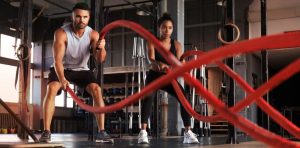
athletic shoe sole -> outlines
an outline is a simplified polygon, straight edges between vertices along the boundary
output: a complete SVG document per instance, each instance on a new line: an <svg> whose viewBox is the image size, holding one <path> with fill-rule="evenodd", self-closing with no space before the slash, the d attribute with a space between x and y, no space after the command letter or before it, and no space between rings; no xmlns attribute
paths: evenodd
<svg viewBox="0 0 300 148"><path fill-rule="evenodd" d="M96 143L114 143L114 140L112 139L107 139L103 140L95 140Z"/></svg>

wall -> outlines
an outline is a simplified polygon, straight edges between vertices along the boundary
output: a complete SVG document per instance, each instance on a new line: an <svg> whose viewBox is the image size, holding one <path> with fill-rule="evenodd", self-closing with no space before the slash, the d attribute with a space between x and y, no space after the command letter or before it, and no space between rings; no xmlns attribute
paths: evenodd
<svg viewBox="0 0 300 148"><path fill-rule="evenodd" d="M199 50L210 51L223 45L219 42L217 38L217 34L219 30L223 26L224 14L223 15L224 7L216 6L217 0L190 0L186 1L185 14L185 46L186 50L192 49L192 45L197 46ZM252 0L235 0L235 24L239 27L241 34L239 41L249 39L249 28L247 19L248 15L249 6ZM260 69L259 63L252 63L254 55L248 54L250 55L241 55L234 57L235 62L234 69L242 78L251 85L253 85L252 82L251 73L255 73L256 68ZM241 112L243 116L256 123L256 105L252 106L247 108ZM237 85L234 89L234 98L236 102L241 101L246 95L245 91ZM226 76L222 82L227 82ZM258 77L261 76L259 72ZM219 79L217 78L210 78L213 79ZM232 97L227 99L233 99Z"/></svg>
<svg viewBox="0 0 300 148"><path fill-rule="evenodd" d="M6 102L6 103L15 114L18 114L19 112L19 104L17 103L12 103ZM8 113L4 108L4 106L3 108L1 104L0 107L0 113Z"/></svg>
<svg viewBox="0 0 300 148"><path fill-rule="evenodd" d="M267 23L267 34L269 35L273 34L282 33L287 31L291 31L300 30L300 25L299 27L300 21L300 17L293 17L289 18L285 18L272 20L268 20ZM259 22L250 22L249 29L249 37L251 38L260 37L260 27L261 23Z"/></svg>
<svg viewBox="0 0 300 148"><path fill-rule="evenodd" d="M39 120L40 122L40 116L42 116L41 111L42 97L43 97L42 94L43 82L42 71L42 54L43 52L42 47L42 43L36 43L34 47L33 54L34 55L33 58L34 67L31 80L32 82L32 90L35 90L33 91L32 92L32 104L34 105L33 112L33 118L32 116L33 122L33 126L35 129L39 129L40 127Z"/></svg>
<svg viewBox="0 0 300 148"><path fill-rule="evenodd" d="M289 3L287 3L283 1L267 1L267 33L268 35L272 34L281 33L287 31L289 31L300 30L299 24L300 22L300 5L299 1L292 1ZM249 34L250 38L259 37L260 35L260 15L259 0L254 0L252 4L250 6L250 10L248 14L248 19L250 27L249 32Z"/></svg>
<svg viewBox="0 0 300 148"><path fill-rule="evenodd" d="M283 1L267 1L267 35L277 34L282 33L290 31L300 30L300 12L299 1L293 1L289 2ZM296 75L291 78L285 82L276 87L275 89L270 91L269 96L269 103L279 111L282 111L283 108L287 106L298 106L300 101L296 101L299 96L297 92L298 92L296 85L297 80L299 80L299 75ZM295 51L299 49L289 50L290 51L276 50L271 50L268 52L269 64L269 77L270 77L283 67L287 65L294 57L297 58L297 54ZM249 38L261 37L260 9L259 8L259 0L255 0L251 5L248 19L249 23ZM252 86L260 86L262 82L261 77L258 75L262 72L257 70L260 64L260 58L256 56L248 58L251 60L250 70L249 73L252 74L252 78L250 74L248 78L252 80ZM271 122L271 130L276 133L280 134L280 129L278 125ZM258 76L255 84L253 84L254 80L253 74ZM289 52L289 54L286 53Z"/></svg>
<svg viewBox="0 0 300 148"><path fill-rule="evenodd" d="M1 33L13 36L15 35L15 32L10 30L9 31L9 27L17 28L16 27L15 23L16 25L17 21L15 20L18 20L18 10L17 8L10 5L6 2L4 1L0 1L0 9L2 13L0 13L0 21L1 19L0 28L0 33Z"/></svg>
<svg viewBox="0 0 300 148"><path fill-rule="evenodd" d="M38 106L30 104L28 106L29 111L27 115L28 115L28 123L26 123L27 126L31 128L32 128L34 124L33 119L33 112L34 114L33 109L37 107L38 107ZM15 114L19 117L20 109L19 105L21 104L17 103L12 103L6 102L6 105L10 106L9 107L14 113ZM1 124L5 124L13 122L15 125L16 123L16 121L12 118L13 117L9 115L9 118L5 119L6 120L11 120L9 121L2 121L3 123ZM5 115L9 114L5 108L1 105L0 106L0 114ZM0 129L2 127L7 128L8 125L0 125ZM3 120L3 116L2 117L1 115L0 120Z"/></svg>
<svg viewBox="0 0 300 148"><path fill-rule="evenodd" d="M132 60L133 42L133 37L138 35L133 31L132 30L121 27L112 30L108 33L106 37L107 47L106 46L107 51L107 55L106 60L104 64L104 67L113 67L132 66L133 64ZM150 31L150 33L153 29L152 28L152 19L154 19L150 16L140 16L136 15L136 9L123 9L119 10L109 11L106 22L107 22L107 24L116 20L123 19L127 20L132 21L139 24Z"/></svg>

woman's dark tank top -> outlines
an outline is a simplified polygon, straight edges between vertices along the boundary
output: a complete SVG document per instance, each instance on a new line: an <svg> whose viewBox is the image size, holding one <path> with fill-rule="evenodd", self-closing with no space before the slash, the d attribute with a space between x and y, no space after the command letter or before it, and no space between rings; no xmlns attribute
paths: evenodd
<svg viewBox="0 0 300 148"><path fill-rule="evenodd" d="M166 64L168 64L166 60L161 56L157 50L155 50L155 60L158 61L162 62ZM173 55L177 56L176 55L175 40L173 39L171 39L171 44L170 51Z"/></svg>

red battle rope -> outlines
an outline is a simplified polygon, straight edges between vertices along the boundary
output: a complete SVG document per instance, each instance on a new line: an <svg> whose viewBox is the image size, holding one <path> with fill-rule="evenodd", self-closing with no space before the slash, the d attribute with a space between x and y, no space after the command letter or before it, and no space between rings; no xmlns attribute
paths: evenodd
<svg viewBox="0 0 300 148"><path fill-rule="evenodd" d="M248 97L239 102L234 106L230 109L234 112L238 112L247 106L250 105L251 102L256 101L256 102L260 108L264 111L275 121L285 129L297 138L300 139L300 129L290 121L286 119L283 115L267 103L263 98L259 97L255 98L253 95ZM261 89L266 89L270 90L280 83L281 83L288 78L295 74L295 73L299 71L299 66L298 69L296 65L297 64L299 64L299 59L298 62L294 62L294 63L278 73L273 77L269 80L269 82L261 86L258 90ZM254 93L254 91L252 87L248 84L236 73L226 65L221 62L217 61L216 64L226 73L232 78L249 94ZM220 115L213 116L207 117L201 117L201 115L197 115L199 119L197 120L202 120L208 122L215 122L222 119ZM181 58L183 59L183 58L194 55L198 55L199 56L203 54L203 52L202 51L198 51L192 50L194 51L189 51L184 53ZM278 83L272 86L269 84L274 83L275 80ZM187 100L179 98L182 102L186 102ZM193 111L193 115L197 114L197 113ZM286 77L281 77L281 75L283 75ZM289 69L293 68L291 69L293 70L288 70L289 67ZM295 67L296 67L296 69L293 69ZM265 91L263 95L266 93ZM202 57L197 57L200 58ZM263 88L266 87L268 88Z"/></svg>
<svg viewBox="0 0 300 148"><path fill-rule="evenodd" d="M198 120L208 121L212 122L222 119L226 119L233 124L254 138L267 144L273 147L300 147L300 145L268 131L260 127L241 116L237 112L254 101L268 114L285 129L298 138L300 137L299 128L285 118L262 99L261 96L296 73L300 71L300 59L297 60L272 77L269 81L258 88L259 89L254 90L239 76L226 66L219 62L224 59L235 55L249 53L259 51L263 49L271 50L272 49L287 48L300 47L300 32L291 32L283 34L273 35L240 42L211 50L205 53L197 52L192 54L200 55L196 60L192 60L183 64L171 53L165 49L153 35L141 26L133 22L123 20L119 20L106 25L100 34L100 38L104 38L105 34L112 29L118 27L125 27L133 30L149 42L152 42L157 50L167 61L171 65L173 69L163 76L148 85L139 92L132 95L117 103L103 107L94 107L84 104L68 86L67 91L81 108L91 112L99 113L112 112L134 103L145 96L167 84L172 83L175 89L177 94L181 96L180 99L187 111ZM239 102L236 106L229 108L219 99L205 89L199 81L189 75L190 70L210 63L216 63L231 77L237 81L248 94L248 95L244 100ZM181 76L184 77L186 83L195 88L197 93L205 98L215 109L218 113L218 116L206 117L202 116L196 113L185 99L182 93L178 88L178 85L174 83L176 78Z"/></svg>

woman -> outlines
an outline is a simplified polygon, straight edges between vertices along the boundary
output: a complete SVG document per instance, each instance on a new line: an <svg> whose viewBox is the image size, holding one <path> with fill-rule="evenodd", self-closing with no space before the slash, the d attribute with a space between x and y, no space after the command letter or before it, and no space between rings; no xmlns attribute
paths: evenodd
<svg viewBox="0 0 300 148"><path fill-rule="evenodd" d="M160 33L159 41L162 45L179 59L182 54L182 48L181 44L177 41L171 38L173 30L173 21L169 14L164 13L162 17L158 21L158 25ZM155 80L161 76L166 74L165 71L170 66L166 61L159 53L155 51L153 43L148 43L148 55L151 62L151 68L147 76L146 85L150 83ZM141 116L141 120L142 126L139 135L138 139L138 143L149 143L149 142L146 130L147 126L147 122L151 112L151 108L153 100L156 95L156 91L142 101ZM190 116L185 110L181 104L181 115L185 126L184 139L183 143L199 143L197 138L195 134L190 130ZM169 84L159 89L167 92L178 100L176 93L172 85ZM183 88L180 89L184 92Z"/></svg>

